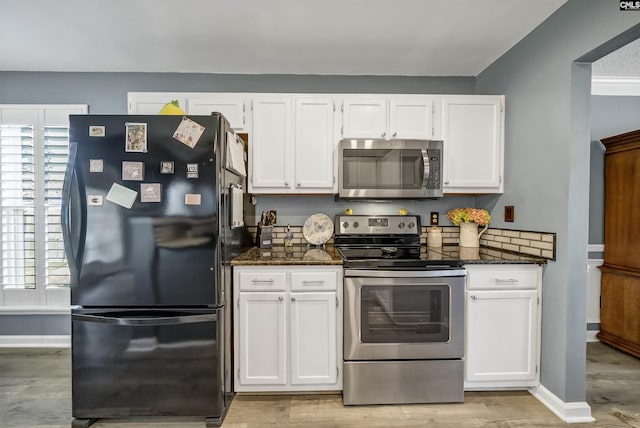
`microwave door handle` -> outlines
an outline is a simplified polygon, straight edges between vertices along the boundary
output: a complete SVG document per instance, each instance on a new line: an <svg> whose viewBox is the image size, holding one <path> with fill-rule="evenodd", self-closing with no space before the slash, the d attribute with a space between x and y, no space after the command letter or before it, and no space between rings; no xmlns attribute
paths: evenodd
<svg viewBox="0 0 640 428"><path fill-rule="evenodd" d="M426 188L428 180L430 173L429 158L427 149L421 149L423 164L423 173L422 188Z"/></svg>

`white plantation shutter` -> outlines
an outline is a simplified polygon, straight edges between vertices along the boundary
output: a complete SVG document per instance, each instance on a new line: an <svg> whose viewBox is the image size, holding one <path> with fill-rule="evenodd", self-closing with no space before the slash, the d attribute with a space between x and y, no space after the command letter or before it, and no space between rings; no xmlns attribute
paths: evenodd
<svg viewBox="0 0 640 428"><path fill-rule="evenodd" d="M36 287L35 274L35 242L34 211L35 189L34 164L34 131L32 125L0 125L0 202L2 217L2 284L4 288L21 289L32 289Z"/></svg>
<svg viewBox="0 0 640 428"><path fill-rule="evenodd" d="M44 253L45 259L45 286L50 287L69 287L69 269L65 258L61 227L61 203L62 191L69 150L69 131L67 126L44 126L44 170L43 174L44 182L44 214L45 228L44 241L45 249Z"/></svg>
<svg viewBox="0 0 640 428"><path fill-rule="evenodd" d="M63 182L67 163L69 146L68 114L86 114L86 106L51 105L47 106L17 105L0 105L0 204L2 228L0 235L2 275L1 279L0 306L30 306L34 305L69 306L69 270L65 257L61 229L61 202Z"/></svg>

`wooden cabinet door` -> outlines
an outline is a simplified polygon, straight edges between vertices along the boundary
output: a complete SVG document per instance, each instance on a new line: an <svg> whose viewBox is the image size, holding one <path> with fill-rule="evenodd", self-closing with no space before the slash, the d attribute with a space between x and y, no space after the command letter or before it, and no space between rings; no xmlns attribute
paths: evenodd
<svg viewBox="0 0 640 428"><path fill-rule="evenodd" d="M291 384L333 384L337 383L336 316L336 308L337 304L335 292L301 292L289 294L289 308L290 320L289 331L290 335L291 371Z"/></svg>
<svg viewBox="0 0 640 428"><path fill-rule="evenodd" d="M239 365L238 369L240 383L235 390L241 390L241 385L283 385L287 383L286 369L287 365L286 322L285 292L240 292L239 297L239 324L235 330L238 335L238 349L234 351L239 353Z"/></svg>
<svg viewBox="0 0 640 428"><path fill-rule="evenodd" d="M503 129L502 96L451 96L442 98L442 130L444 143L443 154L444 158L443 173L444 184L443 189L445 193L501 193L503 189L502 177L503 171Z"/></svg>
<svg viewBox="0 0 640 428"><path fill-rule="evenodd" d="M336 146L336 140L334 136L334 103L332 98L305 98L295 98L294 127L294 140L295 162L293 166L295 173L295 189L302 193L323 191L327 193L334 193L335 176L336 172L334 157Z"/></svg>
<svg viewBox="0 0 640 428"><path fill-rule="evenodd" d="M342 138L388 138L388 123L387 100L379 98L355 98L351 99L344 99L343 104L343 119Z"/></svg>
<svg viewBox="0 0 640 428"><path fill-rule="evenodd" d="M253 97L253 138L250 153L250 163L251 175L249 183L249 193L254 193L286 191L292 187L292 167L293 162L292 137L292 117L291 98L287 97Z"/></svg>
<svg viewBox="0 0 640 428"><path fill-rule="evenodd" d="M537 290L521 290L495 291L473 290L466 292L465 367L465 382L493 382L494 387L502 386L500 382L506 382L503 386L529 386L537 384L537 322Z"/></svg>
<svg viewBox="0 0 640 428"><path fill-rule="evenodd" d="M429 99L397 98L390 99L390 138L407 139L428 139L433 137L433 125L432 121L433 113L433 101Z"/></svg>

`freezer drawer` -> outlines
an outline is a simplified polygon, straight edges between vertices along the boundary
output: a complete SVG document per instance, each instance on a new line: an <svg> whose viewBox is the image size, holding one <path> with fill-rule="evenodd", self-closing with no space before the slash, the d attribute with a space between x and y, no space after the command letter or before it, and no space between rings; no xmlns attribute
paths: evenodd
<svg viewBox="0 0 640 428"><path fill-rule="evenodd" d="M133 416L195 416L218 417L223 413L222 373L220 361L221 355L221 343L218 339L218 322L220 310L81 310L72 310L72 405L74 418L107 418Z"/></svg>

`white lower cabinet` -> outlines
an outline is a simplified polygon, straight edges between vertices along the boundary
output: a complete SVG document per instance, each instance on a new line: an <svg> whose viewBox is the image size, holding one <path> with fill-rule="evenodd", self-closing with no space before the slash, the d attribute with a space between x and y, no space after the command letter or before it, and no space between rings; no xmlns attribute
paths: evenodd
<svg viewBox="0 0 640 428"><path fill-rule="evenodd" d="M331 391L342 390L342 268L331 266L303 266L287 267L261 266L235 266L234 271L234 336L235 392Z"/></svg>
<svg viewBox="0 0 640 428"><path fill-rule="evenodd" d="M537 265L508 265L467 265L465 336L465 369L464 384L466 390L519 389L539 386L540 332L540 319L541 267Z"/></svg>

